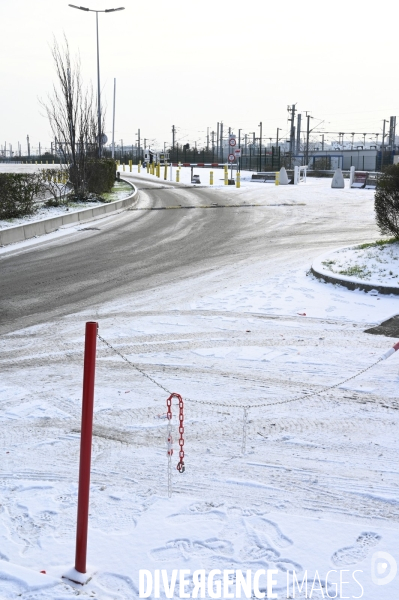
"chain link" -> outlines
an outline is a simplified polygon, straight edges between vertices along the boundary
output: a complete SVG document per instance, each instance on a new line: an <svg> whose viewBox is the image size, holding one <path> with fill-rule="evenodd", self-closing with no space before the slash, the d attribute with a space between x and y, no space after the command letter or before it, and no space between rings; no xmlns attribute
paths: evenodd
<svg viewBox="0 0 399 600"><path fill-rule="evenodd" d="M97 333L98 338L110 349L119 356L130 366L138 371L138 372L149 380L168 394L172 393L160 383L153 378L149 375L143 370L139 367L133 363L126 357L122 354L108 342Z"/></svg>
<svg viewBox="0 0 399 600"><path fill-rule="evenodd" d="M184 405L182 397L176 393L172 393L167 400L167 418L168 422L167 429L167 446L168 468L167 479L168 477L168 497L172 498L172 465L171 461L173 453L172 420L172 400L175 396L178 400L179 406L179 461L176 468L180 473L184 473L185 469L184 460Z"/></svg>
<svg viewBox="0 0 399 600"><path fill-rule="evenodd" d="M172 398L177 397L179 404L179 461L177 465L177 470L181 473L185 472L184 457L184 407L182 397L178 394L172 393L161 384L132 362L117 350L108 342L97 333L99 339L109 348L119 356L129 365L161 389L169 394L167 401L167 417L168 421L167 432L168 479L168 497L171 498L172 494L172 469L171 460L173 453L172 424ZM248 422L248 411L252 408L258 408L274 406L307 399L318 396L338 387L356 378L381 362L385 357L381 357L372 364L353 375L335 384L325 387L319 391L275 402L263 403L249 405L221 403L221 402L197 400L186 398L188 401L207 406L216 406L234 408L243 408L242 453L243 456L246 451L247 432Z"/></svg>
<svg viewBox="0 0 399 600"><path fill-rule="evenodd" d="M192 402L198 404L208 406L216 406L232 408L241 408L245 409L258 408L273 406L294 402L311 398L316 397L340 386L356 378L381 362L385 358L381 357L377 361L353 375L335 384L325 387L318 391L312 393L308 393L298 396L275 402L266 403L264 402L256 404L243 404L223 403L215 401L197 400L186 397L186 401ZM130 361L110 344L99 335L98 338L102 341L112 350L117 354L127 363L156 385L169 394L171 394L171 392L158 382Z"/></svg>
<svg viewBox="0 0 399 600"><path fill-rule="evenodd" d="M172 496L172 462L173 448L172 425L172 414L171 407L172 403L171 400L171 396L167 400L167 453L168 461L167 474L168 496L170 499Z"/></svg>
<svg viewBox="0 0 399 600"><path fill-rule="evenodd" d="M177 470L181 473L185 472L184 457L184 406L183 399L177 394L174 395L178 397L179 405L179 462L177 466Z"/></svg>
<svg viewBox="0 0 399 600"><path fill-rule="evenodd" d="M245 406L243 414L243 425L242 446L242 455L244 455L246 451L247 430L248 418L248 410Z"/></svg>

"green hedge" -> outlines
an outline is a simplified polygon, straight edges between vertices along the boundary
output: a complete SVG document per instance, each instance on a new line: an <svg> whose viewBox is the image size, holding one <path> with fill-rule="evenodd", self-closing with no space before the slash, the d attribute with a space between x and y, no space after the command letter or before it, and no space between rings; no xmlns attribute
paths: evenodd
<svg viewBox="0 0 399 600"><path fill-rule="evenodd" d="M375 204L376 222L382 234L392 235L399 240L399 163L385 168L383 175L378 178L375 196Z"/></svg>
<svg viewBox="0 0 399 600"><path fill-rule="evenodd" d="M36 197L42 189L42 177L40 173L0 173L0 219L11 219L33 214L38 209L34 201Z"/></svg>
<svg viewBox="0 0 399 600"><path fill-rule="evenodd" d="M86 176L87 189L89 193L101 194L103 193L110 192L113 186L114 186L116 170L116 164L114 160L110 159L94 159L96 160L91 160L87 163Z"/></svg>

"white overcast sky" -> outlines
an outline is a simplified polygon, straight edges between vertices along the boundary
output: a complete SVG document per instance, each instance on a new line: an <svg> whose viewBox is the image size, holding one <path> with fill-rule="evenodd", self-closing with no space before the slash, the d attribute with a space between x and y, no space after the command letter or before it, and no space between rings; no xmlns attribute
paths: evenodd
<svg viewBox="0 0 399 600"><path fill-rule="evenodd" d="M100 60L102 97L107 106L107 135L111 138L113 79L117 80L116 142L128 145L135 142L138 127L142 138L170 143L172 123L177 127L177 141L203 144L208 127L216 131L216 122L223 121L224 127L259 134L259 121L263 122L263 138L275 137L277 127L287 130L287 104L297 103L299 111L310 111L312 127L324 119L320 127L330 131L381 132L383 119L399 113L399 94L397 25L398 7L394 1L344 0L322 1L208 0L185 2L174 0L82 0L83 5L93 9L125 7L124 11L100 15ZM80 53L84 78L96 84L96 47L95 14L72 9L63 0L0 0L1 96L0 144L12 143L14 151L19 141L26 152L26 134L30 135L31 147L50 145L51 131L37 100L51 91L54 73L50 50L53 37L67 36L73 54Z"/></svg>

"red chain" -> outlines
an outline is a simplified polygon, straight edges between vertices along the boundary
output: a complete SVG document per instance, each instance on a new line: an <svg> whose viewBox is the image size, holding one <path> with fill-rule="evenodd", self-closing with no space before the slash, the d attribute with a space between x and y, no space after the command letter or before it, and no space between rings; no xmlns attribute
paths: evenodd
<svg viewBox="0 0 399 600"><path fill-rule="evenodd" d="M176 393L172 393L167 400L167 419L170 420L172 419L172 400L175 396L178 400L179 406L179 449L179 461L177 465L177 470L181 473L185 472L184 457L184 405L182 397ZM170 434L168 437L168 454L169 456L173 455L173 446L172 448L173 440Z"/></svg>

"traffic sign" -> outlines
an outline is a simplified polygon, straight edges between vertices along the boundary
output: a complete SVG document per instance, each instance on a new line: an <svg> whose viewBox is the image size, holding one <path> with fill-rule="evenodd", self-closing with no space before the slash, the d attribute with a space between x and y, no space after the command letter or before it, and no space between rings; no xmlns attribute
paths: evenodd
<svg viewBox="0 0 399 600"><path fill-rule="evenodd" d="M235 155L233 154L229 154L228 159L229 162L234 162L235 160Z"/></svg>
<svg viewBox="0 0 399 600"><path fill-rule="evenodd" d="M234 148L234 154L236 158L240 158L241 156L241 149L239 148Z"/></svg>
<svg viewBox="0 0 399 600"><path fill-rule="evenodd" d="M233 147L236 145L236 137L234 136L230 136L229 140L229 144L232 148Z"/></svg>

